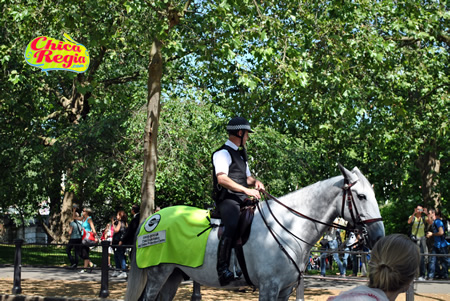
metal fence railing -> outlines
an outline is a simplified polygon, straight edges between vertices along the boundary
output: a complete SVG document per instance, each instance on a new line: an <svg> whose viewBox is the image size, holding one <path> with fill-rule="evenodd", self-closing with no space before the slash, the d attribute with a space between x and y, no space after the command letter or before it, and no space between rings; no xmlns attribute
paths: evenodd
<svg viewBox="0 0 450 301"><path fill-rule="evenodd" d="M16 240L13 249L11 244L0 244L0 247L6 251L2 253L2 261L10 262L14 262L14 270L12 294L19 294L22 292L21 283L21 269L23 265L59 266L66 265L67 259L66 248L67 244L24 244L24 240ZM99 294L99 297L106 298L109 296L108 282L109 274L108 275L109 268L108 264L109 250L110 247L116 247L108 241L102 241L99 245L91 247L90 260L97 264L101 270L101 286ZM122 247L133 247L126 245L122 245Z"/></svg>
<svg viewBox="0 0 450 301"><path fill-rule="evenodd" d="M66 251L67 244L43 244L39 243L27 244L23 243L21 248L22 256L22 265L31 266L64 266L70 264ZM15 254L15 248L16 244L12 244L0 243L1 255L0 264L11 264L14 262ZM90 258L92 262L100 266L101 260L101 245L93 247L90 251Z"/></svg>
<svg viewBox="0 0 450 301"><path fill-rule="evenodd" d="M21 267L27 265L54 266L62 266L67 265L68 261L66 251L67 244L24 244L24 240L16 240L14 244L0 244L2 251L2 255L0 259L0 264L9 264L14 263L14 272L12 294L19 294L22 292L21 285ZM109 272L108 260L110 247L116 247L108 241L103 241L98 245L91 248L90 259L100 267L101 271L101 285L99 297L106 298L109 296L108 282L109 278L108 270ZM319 250L317 251L311 251L311 254L320 253L330 254L337 253L342 254L346 253L350 255L354 254L361 258L361 256L367 256L370 252L354 251L342 251L330 250L324 251ZM363 279L330 277L322 277L310 275L306 275L305 278L319 278L322 280L334 280L352 282L367 282ZM426 281L420 281L414 280L406 293L407 301L414 301L414 285ZM191 300L201 300L200 284L194 282L193 292ZM420 254L426 256L446 257L450 260L450 255L446 254ZM304 293L304 281L301 281L300 285L297 290ZM427 280L426 283L450 283L450 281L433 281ZM129 245L121 247L133 248L133 246ZM298 298L300 293L297 293Z"/></svg>

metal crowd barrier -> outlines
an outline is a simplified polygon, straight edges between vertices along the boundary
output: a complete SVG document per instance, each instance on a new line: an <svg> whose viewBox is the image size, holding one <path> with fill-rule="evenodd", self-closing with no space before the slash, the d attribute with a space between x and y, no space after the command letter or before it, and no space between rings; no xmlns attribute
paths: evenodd
<svg viewBox="0 0 450 301"><path fill-rule="evenodd" d="M102 241L100 246L102 250L101 273L101 286L99 294L99 297L103 298L107 298L109 295L108 283L109 277L108 271L109 271L108 261L109 251L109 247L117 247L108 241ZM12 294L21 294L22 290L21 285L22 250L22 248L24 241L20 239L15 241L14 273L13 280L13 285ZM342 254L346 253L351 255L356 254L359 256L365 256L371 252L353 251L329 250L314 250L309 253L327 253L331 254L336 253ZM414 280L411 284L406 293L406 301L414 301L414 283L444 283L441 281L420 281ZM352 279L333 277L323 277L308 275L304 278L315 278L324 280L360 282L367 282L367 280ZM198 283L194 281L193 286L193 293L191 297L191 301L201 300L201 287ZM450 254L438 254L422 253L421 256L450 257ZM300 281L302 287L298 287L304 292L304 281ZM135 247L131 245L122 245L122 247L131 248ZM66 246L68 244L60 244Z"/></svg>

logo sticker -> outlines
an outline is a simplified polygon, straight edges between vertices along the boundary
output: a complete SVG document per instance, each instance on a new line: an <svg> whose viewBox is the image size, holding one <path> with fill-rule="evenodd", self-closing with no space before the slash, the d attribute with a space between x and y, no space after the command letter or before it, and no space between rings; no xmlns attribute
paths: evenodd
<svg viewBox="0 0 450 301"><path fill-rule="evenodd" d="M158 214L156 214L149 219L144 226L144 229L148 232L152 232L158 225L161 219L161 216Z"/></svg>
<svg viewBox="0 0 450 301"><path fill-rule="evenodd" d="M24 55L27 63L32 66L40 68L48 75L48 71L55 70L72 71L70 72L83 73L88 69L90 60L88 51L85 46L76 42L68 35L64 33L64 41L57 40L46 36L41 36L34 39L27 45Z"/></svg>

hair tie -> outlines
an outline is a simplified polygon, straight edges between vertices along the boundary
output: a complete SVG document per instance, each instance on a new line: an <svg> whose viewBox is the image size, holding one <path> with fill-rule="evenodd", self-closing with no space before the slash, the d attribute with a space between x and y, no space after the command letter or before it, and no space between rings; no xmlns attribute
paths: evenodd
<svg viewBox="0 0 450 301"><path fill-rule="evenodd" d="M392 271L392 268L388 265L384 263L380 263L379 268L381 269L385 268L389 270L390 271Z"/></svg>

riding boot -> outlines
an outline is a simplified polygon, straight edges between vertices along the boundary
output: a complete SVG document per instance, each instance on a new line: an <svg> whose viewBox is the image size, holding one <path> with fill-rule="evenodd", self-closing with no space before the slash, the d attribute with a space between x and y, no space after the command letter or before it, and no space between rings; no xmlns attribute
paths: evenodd
<svg viewBox="0 0 450 301"><path fill-rule="evenodd" d="M220 241L218 249L217 258L217 269L220 285L224 286L230 283L234 279L234 275L229 269L230 257L231 255L232 239L227 237L222 237Z"/></svg>

